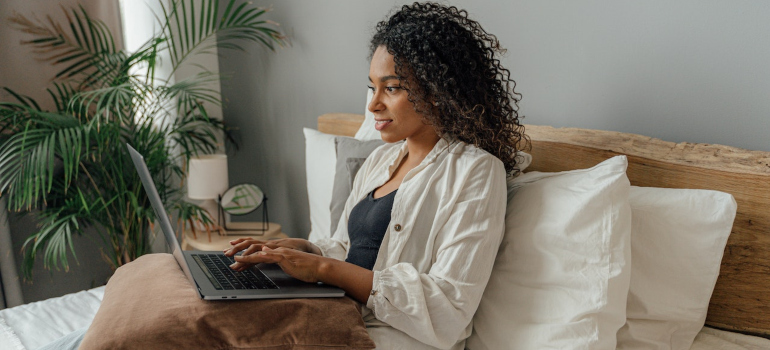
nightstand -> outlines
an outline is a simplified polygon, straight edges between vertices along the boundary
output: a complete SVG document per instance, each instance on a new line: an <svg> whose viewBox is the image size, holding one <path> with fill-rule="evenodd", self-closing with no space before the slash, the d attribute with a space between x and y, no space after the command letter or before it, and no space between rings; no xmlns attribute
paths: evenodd
<svg viewBox="0 0 770 350"><path fill-rule="evenodd" d="M285 238L289 237L281 231L281 225L276 223L270 222L268 231L232 231L225 235L220 235L214 231L211 232L211 241L209 242L207 234L205 230L197 230L197 239L193 237L193 232L189 229L185 229L185 235L182 246L183 250L220 251L222 251L230 246L229 242L238 238L251 238L261 240L267 240ZM229 228L244 229L249 228L249 225L254 225L254 223L245 223L233 222L227 224Z"/></svg>

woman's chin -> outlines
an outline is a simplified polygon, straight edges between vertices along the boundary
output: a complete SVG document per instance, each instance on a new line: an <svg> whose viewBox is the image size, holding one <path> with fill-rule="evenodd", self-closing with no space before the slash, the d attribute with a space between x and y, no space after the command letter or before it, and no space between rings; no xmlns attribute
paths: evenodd
<svg viewBox="0 0 770 350"><path fill-rule="evenodd" d="M396 135L387 132L381 131L380 134L382 140L387 143L392 143L400 141L404 139L405 138L400 138Z"/></svg>

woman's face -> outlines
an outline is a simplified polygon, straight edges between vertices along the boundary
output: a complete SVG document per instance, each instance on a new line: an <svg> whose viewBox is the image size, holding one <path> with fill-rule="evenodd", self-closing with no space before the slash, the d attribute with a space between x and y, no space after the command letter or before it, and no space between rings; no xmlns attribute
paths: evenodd
<svg viewBox="0 0 770 350"><path fill-rule="evenodd" d="M396 74L394 58L383 45L376 49L372 57L369 74L370 88L373 92L373 96L368 106L369 111L375 115L375 127L381 134L381 138L386 142L395 142L406 139L408 140L437 139L437 134L431 126L424 123L421 115L415 110L414 106L408 99L408 92L401 87L401 82Z"/></svg>

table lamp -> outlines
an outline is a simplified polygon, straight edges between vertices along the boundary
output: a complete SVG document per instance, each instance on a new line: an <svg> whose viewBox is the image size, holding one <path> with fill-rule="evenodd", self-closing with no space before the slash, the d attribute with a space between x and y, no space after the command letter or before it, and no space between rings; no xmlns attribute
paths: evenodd
<svg viewBox="0 0 770 350"><path fill-rule="evenodd" d="M201 155L190 159L187 181L188 191L188 198L203 201L199 206L209 213L209 217L216 224L221 226L216 214L218 213L218 205L217 200L229 187L228 179L227 156L223 154L214 154L210 155Z"/></svg>

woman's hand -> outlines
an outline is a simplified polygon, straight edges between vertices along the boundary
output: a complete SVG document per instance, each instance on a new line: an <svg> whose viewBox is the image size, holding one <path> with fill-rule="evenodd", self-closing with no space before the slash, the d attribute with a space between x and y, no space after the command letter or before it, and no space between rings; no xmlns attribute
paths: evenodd
<svg viewBox="0 0 770 350"><path fill-rule="evenodd" d="M275 263L287 274L305 282L321 282L342 288L350 296L362 303L366 303L372 287L373 279L373 272L369 270L347 262L321 256L320 250L310 242L300 239L289 239L270 241L265 242L251 239L239 239L231 242L233 247L225 251L226 256L234 256L235 263L230 266L233 270L242 271L256 264L263 263ZM242 255L235 255L235 253L245 248Z"/></svg>
<svg viewBox="0 0 770 350"><path fill-rule="evenodd" d="M237 261L231 267L233 270L242 271L255 264L262 263L274 263L280 266L283 271L293 277L306 282L320 282L320 271L325 260L329 259L318 255L282 246L273 249L263 244L260 251L248 252L253 249L251 247L242 255L233 257Z"/></svg>
<svg viewBox="0 0 770 350"><path fill-rule="evenodd" d="M269 251L277 249L294 251L309 255L320 256L321 250L308 241L303 239L292 238L264 241L248 238L240 238L229 242L232 246L224 251L225 256L234 256L238 251L243 251L241 256L235 256L236 262L231 265L232 270L241 271L255 264L264 262L269 263L275 263L271 260L269 261L257 255L264 251ZM310 278L314 276L314 272L305 271L305 266L296 272L305 278ZM306 281L305 279L293 275L284 268L285 272L301 280ZM239 257L251 257L247 259L240 260Z"/></svg>
<svg viewBox="0 0 770 350"><path fill-rule="evenodd" d="M304 239L292 238L281 239L264 241L251 238L240 238L235 240L230 241L231 247L224 250L224 254L227 256L232 256L240 251L244 251L243 255L251 254L255 252L262 251L264 246L272 249L282 247L310 253L318 255L322 255L320 249L310 242Z"/></svg>
<svg viewBox="0 0 770 350"><path fill-rule="evenodd" d="M365 304L371 292L373 280L373 272L369 270L350 263L322 256L320 249L307 240L294 238L264 241L247 238L241 238L230 242L232 247L224 251L226 256L234 256L235 263L230 266L233 270L242 271L256 264L263 263L274 263L279 265L283 271L293 277L306 282L321 282L339 287L346 291L347 295ZM235 255L238 251L243 251L243 255Z"/></svg>

